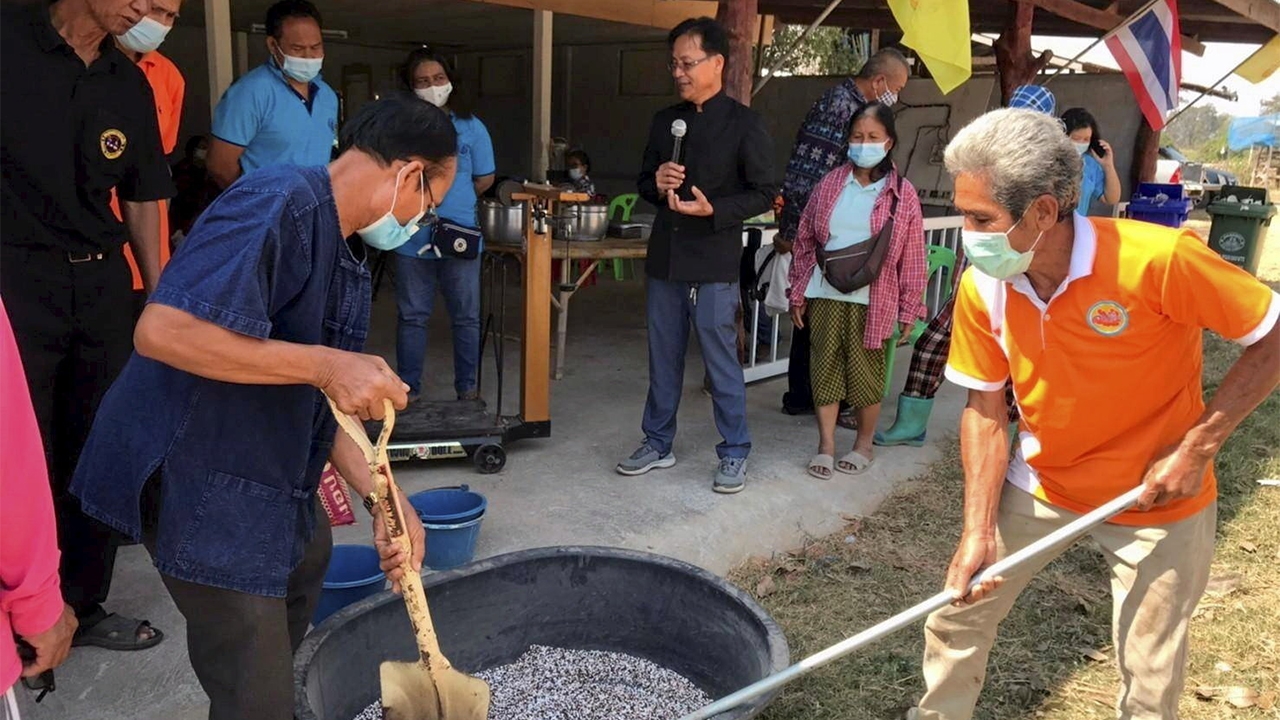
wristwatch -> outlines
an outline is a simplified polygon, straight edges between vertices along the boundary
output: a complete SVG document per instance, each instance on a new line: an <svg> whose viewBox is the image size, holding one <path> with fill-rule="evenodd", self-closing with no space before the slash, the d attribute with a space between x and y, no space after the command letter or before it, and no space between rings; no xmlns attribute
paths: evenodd
<svg viewBox="0 0 1280 720"><path fill-rule="evenodd" d="M363 504L367 511L372 515L375 513L375 509L381 499L376 490L375 490L363 499Z"/></svg>

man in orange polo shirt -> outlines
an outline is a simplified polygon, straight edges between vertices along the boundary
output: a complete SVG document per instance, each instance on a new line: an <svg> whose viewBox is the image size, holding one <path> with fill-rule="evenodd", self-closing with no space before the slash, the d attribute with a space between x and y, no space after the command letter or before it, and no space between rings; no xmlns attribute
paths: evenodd
<svg viewBox="0 0 1280 720"><path fill-rule="evenodd" d="M146 78L153 91L159 125L162 150L167 156L173 152L177 143L186 82L175 64L157 50L178 18L181 0L152 0L152 11L127 33L115 38L122 52L135 62ZM159 209L160 237L159 271L168 260L171 253L167 201L157 201ZM126 244L124 253L132 273L134 293L141 293L144 289L143 276L130 249ZM118 202L113 195L112 208L118 219L120 215ZM146 295L140 295L139 312Z"/></svg>
<svg viewBox="0 0 1280 720"><path fill-rule="evenodd" d="M1046 558L964 595L968 582L983 568L1142 483L1146 489L1138 507L1091 532L1111 566L1115 633L1121 679L1118 717L1139 720L1175 720L1184 683L1188 621L1205 587L1214 550L1216 499L1213 458L1233 429L1280 383L1280 295L1215 255L1192 233L1133 221L1087 218L1075 214L1082 163L1055 119L1027 110L997 110L981 117L960 132L946 150L946 165L955 178L956 205L965 216L963 242L972 266L961 279L946 377L970 391L961 422L961 447L966 481L964 530L946 580L958 601L927 620L924 669L927 691L912 715L920 720L963 720L972 716L998 624ZM1205 328L1247 347L1206 408L1202 398L1202 335ZM1009 461L1003 387L1011 377L1022 417L1017 452Z"/></svg>

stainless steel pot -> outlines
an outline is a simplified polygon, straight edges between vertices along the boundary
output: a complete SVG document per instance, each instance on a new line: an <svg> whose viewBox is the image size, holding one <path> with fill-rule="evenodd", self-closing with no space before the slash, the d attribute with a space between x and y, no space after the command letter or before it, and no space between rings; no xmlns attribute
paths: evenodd
<svg viewBox="0 0 1280 720"><path fill-rule="evenodd" d="M553 239L576 241L600 241L606 236L608 228L608 205L599 203L574 203L562 205L553 232Z"/></svg>
<svg viewBox="0 0 1280 720"><path fill-rule="evenodd" d="M478 216L480 228L487 242L499 244L519 245L523 242L525 235L524 220L525 222L526 205L524 201L512 202L509 206L493 199L481 199L478 208Z"/></svg>

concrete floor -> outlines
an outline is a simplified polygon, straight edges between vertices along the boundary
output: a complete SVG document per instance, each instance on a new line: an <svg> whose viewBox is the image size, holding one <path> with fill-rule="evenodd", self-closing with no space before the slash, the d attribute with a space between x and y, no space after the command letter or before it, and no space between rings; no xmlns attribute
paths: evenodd
<svg viewBox="0 0 1280 720"><path fill-rule="evenodd" d="M507 467L499 475L479 476L468 461L397 464L396 480L409 492L467 482L490 501L477 552L482 557L533 547L566 544L593 544L625 547L670 555L722 574L751 555L766 555L796 547L806 535L824 535L842 526L841 515L870 514L898 482L912 476L939 456L937 447L881 449L876 464L865 475L822 482L809 477L803 470L817 443L813 417L791 417L778 412L785 378L754 384L748 391L753 447L746 491L730 497L710 491L718 435L712 421L710 400L701 393L702 366L695 347L689 353L675 468L626 479L613 472L616 462L636 447L647 382L642 282L605 280L580 292L571 305L567 374L552 386L552 437L510 445ZM206 717L207 703L187 660L182 621L141 546L123 549L107 609L149 619L169 636L156 648L131 654L79 648L58 672L59 690L37 706L20 690L23 717L38 720L197 720ZM442 311L435 319L428 367L444 369L427 380L427 397L444 399L453 397L448 323ZM386 287L376 303L372 348L393 357L395 313L391 287ZM963 397L956 387L946 385L940 395L929 434L932 442L954 432ZM368 523L335 529L336 542L370 543ZM509 343L508 398L515 398L519 341ZM511 334L518 332L518 306L513 303L507 318ZM900 388L909 356L902 356L896 371ZM842 430L839 441L844 448L852 443L853 434ZM887 406L882 428L892 421L893 406ZM492 382L492 358L485 376Z"/></svg>

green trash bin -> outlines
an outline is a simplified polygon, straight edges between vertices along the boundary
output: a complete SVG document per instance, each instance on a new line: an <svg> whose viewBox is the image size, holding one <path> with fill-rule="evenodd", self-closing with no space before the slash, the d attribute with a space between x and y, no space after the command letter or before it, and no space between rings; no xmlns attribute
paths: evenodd
<svg viewBox="0 0 1280 720"><path fill-rule="evenodd" d="M1229 262L1238 266L1255 276L1265 240L1265 228L1277 210L1269 202L1267 189L1237 186L1224 186L1207 208L1212 220L1208 246Z"/></svg>

